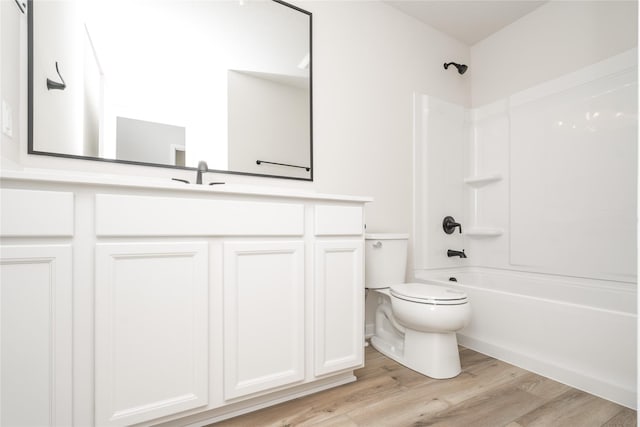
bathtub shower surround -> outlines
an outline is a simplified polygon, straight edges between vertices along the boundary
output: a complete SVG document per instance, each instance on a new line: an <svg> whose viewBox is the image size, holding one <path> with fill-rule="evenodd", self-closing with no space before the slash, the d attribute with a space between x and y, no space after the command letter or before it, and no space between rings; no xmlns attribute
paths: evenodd
<svg viewBox="0 0 640 427"><path fill-rule="evenodd" d="M459 333L461 344L630 407L636 408L637 252L636 248L637 164L637 52L636 48L482 107L469 109L422 95L415 96L415 182L416 278L445 280L454 275L475 304L470 325ZM462 236L445 234L441 228L443 210L465 224ZM454 245L467 248L468 259L445 259L442 254Z"/></svg>

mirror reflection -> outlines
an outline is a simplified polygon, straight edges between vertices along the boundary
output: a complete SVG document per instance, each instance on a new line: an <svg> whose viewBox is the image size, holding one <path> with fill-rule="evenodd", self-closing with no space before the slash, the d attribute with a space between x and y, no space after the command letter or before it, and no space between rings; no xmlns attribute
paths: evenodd
<svg viewBox="0 0 640 427"><path fill-rule="evenodd" d="M30 5L30 106L31 110L29 149L32 153L177 167L195 168L200 160L205 160L211 170L303 179L311 179L311 14L282 2L263 0L69 0L62 1L35 0Z"/></svg>

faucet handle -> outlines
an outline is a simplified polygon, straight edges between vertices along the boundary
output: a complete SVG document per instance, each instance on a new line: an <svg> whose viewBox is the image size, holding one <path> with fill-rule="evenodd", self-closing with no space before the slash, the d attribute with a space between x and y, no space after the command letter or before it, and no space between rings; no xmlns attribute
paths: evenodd
<svg viewBox="0 0 640 427"><path fill-rule="evenodd" d="M456 227L459 228L459 233L462 234L462 228L460 223L456 222L454 218L451 216L446 216L443 220L442 227L443 225L443 229L446 234L452 234Z"/></svg>

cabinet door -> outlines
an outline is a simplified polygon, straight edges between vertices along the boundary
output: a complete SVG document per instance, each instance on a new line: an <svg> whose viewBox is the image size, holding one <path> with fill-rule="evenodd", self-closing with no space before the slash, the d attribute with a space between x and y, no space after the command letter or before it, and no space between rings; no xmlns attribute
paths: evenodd
<svg viewBox="0 0 640 427"><path fill-rule="evenodd" d="M228 242L224 244L224 381L225 400L304 380L304 244L297 242Z"/></svg>
<svg viewBox="0 0 640 427"><path fill-rule="evenodd" d="M315 246L315 285L314 306L315 375L322 375L360 366L363 362L364 326L363 312L364 298L363 269L363 242L359 240L348 240L346 241L318 241Z"/></svg>
<svg viewBox="0 0 640 427"><path fill-rule="evenodd" d="M96 248L96 314L95 397L97 425L128 425L202 406L208 404L208 247L206 242L191 243L160 243L98 244Z"/></svg>
<svg viewBox="0 0 640 427"><path fill-rule="evenodd" d="M71 257L72 250L70 245L0 246L0 346L1 350L0 387L0 426L72 426L72 277Z"/></svg>

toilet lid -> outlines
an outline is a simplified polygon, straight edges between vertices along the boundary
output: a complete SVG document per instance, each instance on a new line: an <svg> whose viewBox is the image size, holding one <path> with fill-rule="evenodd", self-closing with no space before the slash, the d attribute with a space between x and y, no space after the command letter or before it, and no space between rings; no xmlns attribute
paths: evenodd
<svg viewBox="0 0 640 427"><path fill-rule="evenodd" d="M455 289L443 286L420 283L405 283L390 286L390 292L392 296L411 301L428 304L450 305L463 304L467 302L467 296L465 292Z"/></svg>

